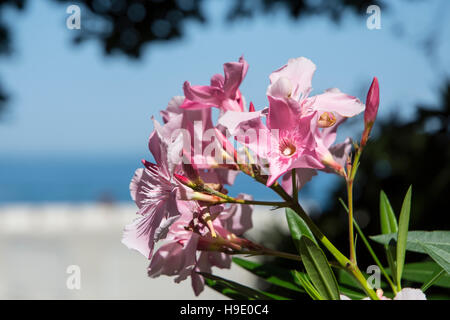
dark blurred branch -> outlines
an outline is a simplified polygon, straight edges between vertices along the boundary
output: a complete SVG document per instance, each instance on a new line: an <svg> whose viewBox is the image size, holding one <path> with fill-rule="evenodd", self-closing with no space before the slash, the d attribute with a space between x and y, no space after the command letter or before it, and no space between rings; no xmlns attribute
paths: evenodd
<svg viewBox="0 0 450 320"><path fill-rule="evenodd" d="M7 7L12 7L18 10L22 10L24 8L26 0L0 0L0 55L4 55L3 56L11 54L12 50L11 45L11 33L8 26L6 24L3 19L4 11ZM8 99L8 95L4 91L0 83L0 119L5 107Z"/></svg>

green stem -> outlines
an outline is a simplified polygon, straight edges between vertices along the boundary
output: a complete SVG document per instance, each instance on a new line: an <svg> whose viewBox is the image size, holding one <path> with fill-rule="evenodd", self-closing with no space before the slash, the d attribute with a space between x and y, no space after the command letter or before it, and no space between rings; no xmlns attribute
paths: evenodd
<svg viewBox="0 0 450 320"><path fill-rule="evenodd" d="M298 202L294 202L291 196L276 182L269 187L281 196L286 202L291 203L291 207L305 222L316 237L327 249L335 258L339 264L354 276L371 299L375 300L379 300L379 299L374 290L368 286L367 281L364 276L355 263L353 263L338 250L320 230L302 208ZM266 185L266 180L260 176L256 175L255 180Z"/></svg>
<svg viewBox="0 0 450 320"><path fill-rule="evenodd" d="M300 261L301 261L301 257L297 255L278 251L265 248L264 248L260 250L258 250L236 251L231 254L236 255L249 255L254 256L261 255L270 256L274 256L291 260Z"/></svg>
<svg viewBox="0 0 450 320"><path fill-rule="evenodd" d="M354 276L371 299L375 300L379 300L379 299L374 290L368 286L367 281L362 273L359 269L356 264L351 261L340 252L328 239L320 230L310 218L304 211L297 202L292 209L305 221L310 229L313 233L336 259L338 263Z"/></svg>
<svg viewBox="0 0 450 320"><path fill-rule="evenodd" d="M208 193L216 196L222 199L223 200L218 201L218 203L231 203L246 204L250 205L250 204L266 206L284 207L288 207L289 203L285 202L269 201L264 201L252 200L240 199L232 197L220 192L213 189L207 186L203 186L203 189Z"/></svg>
<svg viewBox="0 0 450 320"><path fill-rule="evenodd" d="M355 219L353 219L353 222L356 229L366 247L374 260L382 272L386 279L390 285L395 295L397 292L397 290L395 285L391 279L382 265L364 234L363 232L357 223ZM346 211L348 212L348 209L344 202L340 197L339 200Z"/></svg>
<svg viewBox="0 0 450 320"><path fill-rule="evenodd" d="M353 209L353 184L359 165L359 160L362 152L362 148L357 148L354 160L349 172L347 173L348 175L346 179L347 188L348 206L348 221L349 233L350 255L350 260L356 264L356 257L355 242L353 226L353 220L354 222L353 214L354 210Z"/></svg>
<svg viewBox="0 0 450 320"><path fill-rule="evenodd" d="M349 239L350 255L350 259L352 263L356 263L356 254L354 241L353 220L353 181L347 181L347 185L348 207L348 219Z"/></svg>
<svg viewBox="0 0 450 320"><path fill-rule="evenodd" d="M426 283L421 287L422 292L424 292L430 287L446 273L444 269L443 269L434 276Z"/></svg>
<svg viewBox="0 0 450 320"><path fill-rule="evenodd" d="M278 251L269 249L264 249L263 254L264 255L274 256L292 260L301 261L301 257L297 255L283 252Z"/></svg>

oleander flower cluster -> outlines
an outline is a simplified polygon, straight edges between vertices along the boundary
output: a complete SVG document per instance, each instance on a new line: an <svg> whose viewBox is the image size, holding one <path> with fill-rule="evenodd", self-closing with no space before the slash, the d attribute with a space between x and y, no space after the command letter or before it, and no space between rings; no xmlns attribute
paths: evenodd
<svg viewBox="0 0 450 320"><path fill-rule="evenodd" d="M149 277L172 276L176 283L190 278L196 296L204 290L206 274L211 274L213 268L230 268L233 255L271 255L301 260L300 256L283 253L248 240L244 235L252 226L252 214L254 206L263 205L279 208L292 208L310 227L316 237L320 236L298 202L298 191L320 171L340 176L347 181L353 181L352 161L367 143L377 113L379 102L378 80L374 78L365 104L355 97L334 87L314 96L311 83L317 66L306 57L291 59L283 66L270 74L266 91L267 105L257 106L245 98L240 89L249 69L247 61L242 57L238 61L225 63L222 74L216 74L211 77L209 85L193 85L187 81L181 86L185 96L174 96L160 113L162 121L153 120L154 129L150 136L148 146L152 160L142 160L142 167L137 169L130 184L131 196L138 208L137 218L125 228L122 242L130 248L138 251L150 260L148 271ZM238 174L248 175L257 183L263 184L281 197L281 202L260 201L247 194L232 195L232 186ZM348 119L364 112L364 132L356 153L352 155L353 146L357 144L349 138L337 142L337 130ZM342 260L354 275L360 275L353 258L345 260L330 247L331 253Z"/></svg>

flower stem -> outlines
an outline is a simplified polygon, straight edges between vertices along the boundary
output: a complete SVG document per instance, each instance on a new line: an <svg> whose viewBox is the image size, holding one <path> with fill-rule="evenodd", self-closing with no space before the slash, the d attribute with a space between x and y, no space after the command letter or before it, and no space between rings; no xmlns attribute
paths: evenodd
<svg viewBox="0 0 450 320"><path fill-rule="evenodd" d="M348 221L349 233L350 255L350 259L352 263L356 264L356 253L354 241L355 240L354 236L353 223L354 219L353 218L353 184L359 165L359 160L362 152L362 148L358 147L355 156L352 166L350 168L350 172L347 173L346 183L347 185L348 209Z"/></svg>
<svg viewBox="0 0 450 320"><path fill-rule="evenodd" d="M348 219L349 239L350 255L350 259L352 263L356 263L356 255L354 241L353 220L353 181L347 181L347 185L348 207Z"/></svg>
<svg viewBox="0 0 450 320"><path fill-rule="evenodd" d="M282 258L291 259L289 260L301 261L301 257L298 255L278 251L269 249L264 249L262 253L263 255L274 256Z"/></svg>
<svg viewBox="0 0 450 320"><path fill-rule="evenodd" d="M360 284L369 297L374 300L380 300L373 289L369 287L364 276L355 263L353 263L337 249L321 231L303 209L298 202L293 199L277 182L276 182L269 187L282 197L286 202L290 203L290 208L294 210L305 222L316 237L327 249L332 254L339 264L354 276L354 277ZM266 179L256 174L255 180L263 184L266 184Z"/></svg>
<svg viewBox="0 0 450 320"><path fill-rule="evenodd" d="M363 232L357 223L355 219L353 219L354 225L363 242L374 260L382 272L384 276L390 285L395 295L397 293L397 289L395 285L391 279L382 265L380 261L372 248L369 243ZM339 200L346 211L348 212L348 209L344 202L340 197Z"/></svg>
<svg viewBox="0 0 450 320"><path fill-rule="evenodd" d="M205 191L210 194L214 195L218 197L223 200L216 201L219 203L231 203L260 205L265 206L284 207L288 207L289 203L285 202L271 201L264 201L252 200L240 199L232 197L220 192L213 189L207 186L203 186L204 191Z"/></svg>
<svg viewBox="0 0 450 320"><path fill-rule="evenodd" d="M374 290L369 287L366 280L364 276L355 263L350 260L341 253L328 239L320 230L310 218L304 211L298 203L293 208L296 213L305 221L310 229L318 239L328 250L336 259L338 263L354 276L371 299L380 300L374 291Z"/></svg>
<svg viewBox="0 0 450 320"><path fill-rule="evenodd" d="M298 192L296 178L296 168L292 169L292 192L293 198L295 202L298 202Z"/></svg>

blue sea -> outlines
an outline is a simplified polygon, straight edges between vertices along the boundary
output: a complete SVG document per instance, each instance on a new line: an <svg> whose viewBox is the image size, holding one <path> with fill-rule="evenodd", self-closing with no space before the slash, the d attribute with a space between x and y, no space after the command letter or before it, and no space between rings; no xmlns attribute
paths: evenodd
<svg viewBox="0 0 450 320"><path fill-rule="evenodd" d="M0 158L0 204L4 205L14 203L30 203L63 202L75 203L88 202L131 202L129 191L129 184L136 168L141 166L141 157L135 156L104 156L96 157L68 156L48 157L44 156L32 157L14 157L9 156ZM319 174L301 191L300 196L314 201L322 206L329 201L328 193L336 186L337 179L333 175ZM242 192L252 194L257 200L278 200L277 195L267 188L253 181L243 173L237 176L235 184L229 188L229 193L234 196Z"/></svg>

